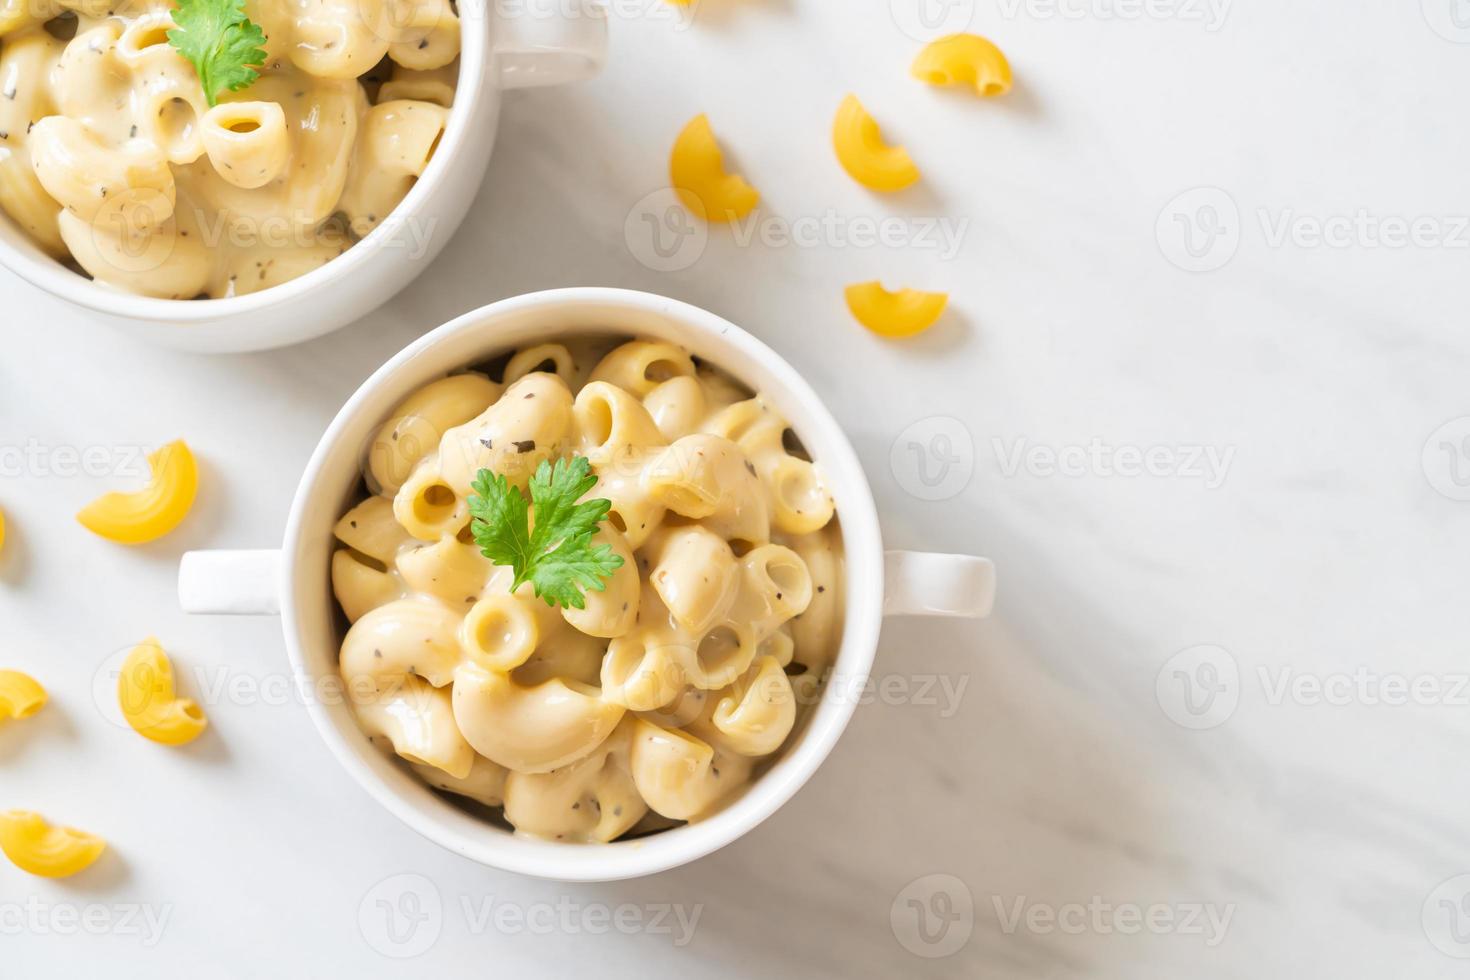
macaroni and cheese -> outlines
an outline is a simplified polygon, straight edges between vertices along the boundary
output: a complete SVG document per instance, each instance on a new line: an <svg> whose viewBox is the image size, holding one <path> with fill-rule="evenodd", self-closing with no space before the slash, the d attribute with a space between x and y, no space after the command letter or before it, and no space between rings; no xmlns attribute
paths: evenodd
<svg viewBox="0 0 1470 980"><path fill-rule="evenodd" d="M591 339L531 346L488 368L438 379L407 398L382 426L365 455L365 495L336 524L333 590L349 624L340 650L340 670L360 724L376 744L401 756L429 785L496 808L519 833L563 841L606 842L706 817L724 805L782 748L823 682L840 639L843 561L840 533L820 462L812 462L769 401L672 344L645 340L616 343ZM610 504L590 542L623 559L573 607L538 599L528 581L512 593L512 569L483 555L470 511L477 475L489 470L520 491L544 477L543 461L585 458L597 480L581 498Z"/></svg>
<svg viewBox="0 0 1470 980"><path fill-rule="evenodd" d="M246 0L244 9L265 34L259 77L240 90L206 94L194 67L169 41L177 12L167 0L0 0L0 208L42 249L59 260L69 260L96 281L126 292L168 299L219 298L248 294L294 279L330 261L385 220L426 168L446 127L457 76L461 25L450 0Z"/></svg>

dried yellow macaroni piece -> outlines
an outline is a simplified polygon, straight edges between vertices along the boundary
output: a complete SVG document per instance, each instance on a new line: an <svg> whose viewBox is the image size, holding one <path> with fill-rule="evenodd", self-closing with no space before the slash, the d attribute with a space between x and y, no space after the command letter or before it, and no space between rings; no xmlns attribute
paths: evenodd
<svg viewBox="0 0 1470 980"><path fill-rule="evenodd" d="M0 811L0 849L12 863L26 872L43 877L57 878L71 876L92 865L107 847L102 839L74 828L52 826L38 813L22 810Z"/></svg>
<svg viewBox="0 0 1470 980"><path fill-rule="evenodd" d="M912 76L931 85L939 86L971 84L980 96L985 97L1005 94L1011 90L1013 83L1011 68L1005 56L996 45L984 38L974 34L960 33L937 39L924 47L911 66Z"/></svg>
<svg viewBox="0 0 1470 980"><path fill-rule="evenodd" d="M885 289L879 281L850 285L845 290L847 304L853 316L865 327L881 336L896 338L913 336L929 328L941 317L947 305L948 294L939 292L925 292L907 288L892 292Z"/></svg>
<svg viewBox="0 0 1470 980"><path fill-rule="evenodd" d="M883 140L879 126L854 95L849 94L840 105L833 124L833 143L838 160L850 176L864 186L876 191L893 192L910 186L919 180L920 172L905 149L887 145Z"/></svg>
<svg viewBox="0 0 1470 980"><path fill-rule="evenodd" d="M0 550L3 550L3 547L5 539L5 529L6 529L4 512L0 510Z"/></svg>
<svg viewBox="0 0 1470 980"><path fill-rule="evenodd" d="M671 181L682 202L696 215L710 222L728 222L742 218L755 208L761 195L741 177L724 171L722 154L706 115L701 113L688 123L675 141L670 162Z"/></svg>
<svg viewBox="0 0 1470 980"><path fill-rule="evenodd" d="M18 671L8 670L0 670L0 720L10 719L17 720L32 717L47 703L47 692L39 683L29 676Z"/></svg>
<svg viewBox="0 0 1470 980"><path fill-rule="evenodd" d="M205 731L208 721L195 701L176 697L173 671L169 659L155 638L150 637L131 651L125 661L119 675L118 694L123 716L132 728L149 739L164 745L179 746L192 741Z"/></svg>
<svg viewBox="0 0 1470 980"><path fill-rule="evenodd" d="M173 530L187 516L196 496L198 477L195 459L185 443L181 440L167 444L148 456L152 474L148 487L133 493L111 492L90 503L78 513L77 518L82 525L102 537L124 544L139 544L153 541Z"/></svg>

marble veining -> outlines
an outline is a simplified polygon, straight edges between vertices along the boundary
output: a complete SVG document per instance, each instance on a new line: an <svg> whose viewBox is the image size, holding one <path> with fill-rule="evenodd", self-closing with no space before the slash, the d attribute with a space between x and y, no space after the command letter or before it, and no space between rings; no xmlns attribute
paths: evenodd
<svg viewBox="0 0 1470 980"><path fill-rule="evenodd" d="M9 355L0 360L1 664L31 671L53 691L52 707L25 727L0 727L0 806L32 808L107 836L115 853L84 880L47 884L0 864L0 946L15 977L530 975L1078 978L1463 977L1470 951L1466 627L1470 517L1470 338L1464 327L1470 38L1448 0L1361 4L1089 0L702 1L684 24L657 0L612 3L612 62L596 82L509 97L489 177L450 247L408 291L351 328L292 350L205 358L140 347L3 272ZM775 817L721 853L655 879L566 887L481 869L421 839L372 802L333 762L288 684L275 621L191 619L176 611L174 570L183 549L276 544L303 464L338 405L381 362L427 329L480 304L528 290L595 283L653 290L714 309L774 345L827 397L868 469L890 547L983 552L1001 568L997 613L985 623L892 620L884 627L877 690L815 779ZM764 194L754 224L716 230L664 269L640 215L664 188L672 136L698 111L708 112L733 164ZM188 438L203 464L200 507L173 537L133 551L94 540L72 521L82 502L131 478L139 448ZM170 753L117 728L94 702L110 656L149 634L161 636L214 725L196 746ZM905 76L918 39L964 21L1008 51L1019 82L1013 99L987 102L925 88ZM876 198L844 177L827 145L831 113L848 90L857 93L926 174L915 192ZM952 292L952 313L929 334L900 345L864 334L842 308L845 283L877 278ZM895 218L895 242L862 246L862 228Z"/></svg>

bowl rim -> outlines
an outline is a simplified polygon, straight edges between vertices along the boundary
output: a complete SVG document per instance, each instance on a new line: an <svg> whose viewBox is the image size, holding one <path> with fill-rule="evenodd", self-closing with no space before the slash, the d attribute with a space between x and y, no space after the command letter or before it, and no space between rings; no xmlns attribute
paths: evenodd
<svg viewBox="0 0 1470 980"><path fill-rule="evenodd" d="M98 313L159 324L192 326L247 315L297 300L353 274L376 255L421 210L425 201L437 191L452 163L460 157L485 99L495 97L501 87L490 70L493 62L486 4L466 4L461 13L461 47L454 99L440 144L427 168L408 193L376 228L340 255L302 276L260 291L236 297L180 300L142 296L118 290L75 271L41 251L4 210L0 210L0 264L31 284L69 302ZM465 31L470 24L482 25Z"/></svg>
<svg viewBox="0 0 1470 980"><path fill-rule="evenodd" d="M821 428L822 464L843 482L834 479L845 552L843 635L827 684L798 739L738 797L709 818L633 841L586 845L542 841L488 828L483 820L459 809L374 748L365 756L367 740L346 708L311 700L307 707L316 728L336 759L374 799L425 838L487 866L551 880L571 882L611 881L654 874L694 861L743 836L779 810L824 763L849 722L873 665L881 626L884 564L881 531L869 483L854 449L823 401L795 369L762 341L719 316L692 305L645 292L607 287L573 287L536 292L501 300L457 317L413 342L379 368L350 396L323 434L306 467L290 508L281 563L282 624L291 665L301 685L317 682L301 646L308 640L298 610L292 572L320 525L312 526L308 508L335 448L387 381L432 348L477 328L492 335L497 321L536 309L621 306L629 311L674 319L693 332L732 347L776 377L787 400L803 405L808 433ZM350 728L346 731L337 721L345 712Z"/></svg>

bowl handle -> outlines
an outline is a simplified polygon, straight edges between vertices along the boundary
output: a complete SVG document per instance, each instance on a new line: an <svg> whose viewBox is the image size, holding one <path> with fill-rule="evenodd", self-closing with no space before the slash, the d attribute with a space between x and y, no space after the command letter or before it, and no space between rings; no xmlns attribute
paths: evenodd
<svg viewBox="0 0 1470 980"><path fill-rule="evenodd" d="M992 612L996 590L996 575L993 563L988 559L966 555L900 551L887 551L885 557L884 614L983 618Z"/></svg>
<svg viewBox="0 0 1470 980"><path fill-rule="evenodd" d="M178 586L181 608L188 613L238 615L278 615L280 611L282 554L279 550L219 550L186 552L181 559Z"/></svg>
<svg viewBox="0 0 1470 980"><path fill-rule="evenodd" d="M493 45L502 88L511 89L559 85L591 78L603 68L607 54L607 8L597 0L524 0L507 8L498 4L493 8L501 13L492 20L495 32Z"/></svg>
<svg viewBox="0 0 1470 980"><path fill-rule="evenodd" d="M884 615L919 615L980 618L989 615L993 607L996 583L994 564L987 559L972 556L889 550L885 557ZM193 551L185 553L180 563L179 594L181 608L188 613L244 615L279 615L281 553L277 550L241 550Z"/></svg>

